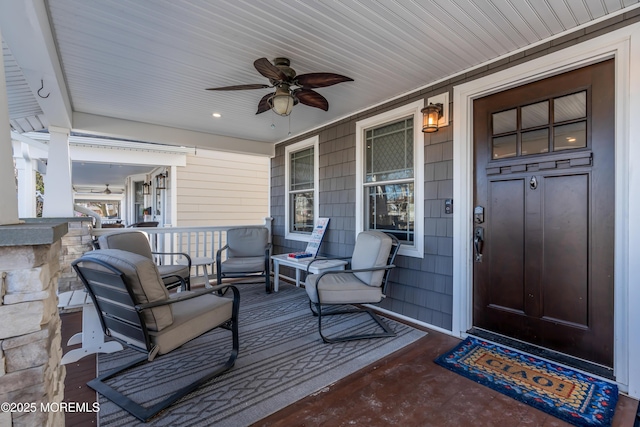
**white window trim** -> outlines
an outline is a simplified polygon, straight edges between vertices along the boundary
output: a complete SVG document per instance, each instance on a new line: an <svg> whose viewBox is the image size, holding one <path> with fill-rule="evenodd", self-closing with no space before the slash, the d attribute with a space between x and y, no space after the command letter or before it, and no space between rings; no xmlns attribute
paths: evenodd
<svg viewBox="0 0 640 427"><path fill-rule="evenodd" d="M364 146L365 138L364 133L366 129L377 126L413 115L414 147L414 213L415 217L414 246L404 244L400 246L399 255L421 258L424 256L424 136L421 130L422 116L421 110L425 107L423 99L357 122L356 127L356 203L355 207L356 223L356 235L364 230L365 223L363 182L364 168Z"/></svg>
<svg viewBox="0 0 640 427"><path fill-rule="evenodd" d="M296 233L290 231L290 222L291 218L290 211L290 199L289 195L290 185L290 153L306 149L313 146L314 150L314 224L316 224L319 216L319 136L315 136L285 147L285 239L309 242L312 233Z"/></svg>
<svg viewBox="0 0 640 427"><path fill-rule="evenodd" d="M616 62L615 173L615 203L614 328L614 371L619 388L635 398L640 397L640 367L632 361L640 360L640 335L636 333L640 320L640 313L632 303L640 299L640 287L633 278L640 277L640 265L637 261L640 250L640 225L631 219L640 217L640 198L632 196L632 189L640 187L640 174L630 172L640 169L640 145L631 142L640 140L640 124L631 118L640 116L640 100L632 96L640 91L640 24L634 24L593 39L544 56L485 77L454 87L454 181L453 196L457 206L454 211L453 274L453 314L452 335L465 338L467 329L472 326L473 293L473 250L470 237L472 232L473 186L473 100L477 98L614 57Z"/></svg>

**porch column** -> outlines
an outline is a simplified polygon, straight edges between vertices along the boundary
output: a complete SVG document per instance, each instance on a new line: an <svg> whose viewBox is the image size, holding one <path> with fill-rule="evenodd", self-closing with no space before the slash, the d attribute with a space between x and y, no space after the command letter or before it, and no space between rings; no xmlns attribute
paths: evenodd
<svg viewBox="0 0 640 427"><path fill-rule="evenodd" d="M19 142L13 141L14 152L14 156L18 173L18 213L20 218L31 218L36 217L36 201L35 197L36 185L36 181L34 163L32 160L29 146L23 142Z"/></svg>
<svg viewBox="0 0 640 427"><path fill-rule="evenodd" d="M59 218L72 217L74 213L73 204L73 193L71 177L71 165L69 145L69 129L61 128L53 126L49 126L50 139L49 144L49 151L47 165L47 172L44 179L45 188L43 212L43 217L55 217Z"/></svg>
<svg viewBox="0 0 640 427"><path fill-rule="evenodd" d="M16 224L19 222L18 218L18 200L14 169L11 139L7 96L3 57L0 56L0 202L0 225Z"/></svg>

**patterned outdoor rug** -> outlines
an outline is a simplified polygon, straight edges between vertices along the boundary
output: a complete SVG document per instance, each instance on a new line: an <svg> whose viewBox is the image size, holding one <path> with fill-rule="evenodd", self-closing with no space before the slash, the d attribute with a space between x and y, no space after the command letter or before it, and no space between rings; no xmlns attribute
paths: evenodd
<svg viewBox="0 0 640 427"><path fill-rule="evenodd" d="M423 337L426 333L400 323L385 319L398 335L394 338L373 339L334 344L324 344L317 331L317 319L311 315L305 290L291 285L281 285L279 293L265 295L263 284L251 285L237 285L241 295L239 322L240 353L235 365L231 370L182 399L144 425L116 405L100 396L99 423L100 427L141 425L164 426L247 426L309 395ZM117 379L107 381L110 385L129 394L139 403L152 403L216 363L226 360L230 346L230 331L214 330L186 344L182 347L143 366L120 375ZM327 332L349 332L363 325L374 325L367 314L355 316L334 315L327 318ZM99 356L99 371L104 372L141 354L127 349L121 352Z"/></svg>
<svg viewBox="0 0 640 427"><path fill-rule="evenodd" d="M614 384L593 378L579 372L476 338L468 337L451 351L438 357L435 362L448 369L513 398L577 426L610 426L618 398L618 387Z"/></svg>

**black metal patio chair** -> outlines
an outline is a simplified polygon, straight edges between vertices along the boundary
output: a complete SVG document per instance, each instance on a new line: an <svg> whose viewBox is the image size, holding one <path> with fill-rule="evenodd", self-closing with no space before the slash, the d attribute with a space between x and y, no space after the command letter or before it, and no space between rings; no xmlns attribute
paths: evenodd
<svg viewBox="0 0 640 427"><path fill-rule="evenodd" d="M135 350L145 353L142 357L89 381L87 385L139 419L145 422L203 384L233 367L239 351L238 324L239 292L234 286L218 286L197 291L188 291L170 296L152 260L138 254L115 249L101 249L87 253L72 264L88 291L99 315L104 334ZM231 330L231 343L228 360L224 361L212 361L212 370L167 396L158 402L146 407L108 385L106 381L129 369L153 361L155 357L167 354L193 339L218 327ZM225 298L212 294L227 289L232 289L233 298Z"/></svg>
<svg viewBox="0 0 640 427"><path fill-rule="evenodd" d="M181 286L183 290L189 290L191 283L191 258L187 253L181 252L164 252L152 251L147 235L141 231L126 230L105 234L98 237L97 243L98 249L118 249L139 254L155 261L157 256L177 255L183 258L187 262L183 263L157 263L157 267L165 285L169 290Z"/></svg>
<svg viewBox="0 0 640 427"><path fill-rule="evenodd" d="M324 342L331 343L363 339L389 337L395 336L395 332L368 307L360 306L364 304L375 304L381 302L384 297L390 270L395 267L394 263L400 244L395 236L378 231L371 230L363 232L358 235L352 256L350 260L350 269L341 271L327 271L320 274L308 274L305 282L305 286L310 302L310 307L313 314L318 317L318 331ZM322 318L329 315L346 314L351 313L366 313L382 330L381 332L363 333L328 337L322 328ZM310 262L306 272L314 262L322 262L323 258ZM331 309L327 306L342 306L343 308Z"/></svg>
<svg viewBox="0 0 640 427"><path fill-rule="evenodd" d="M217 251L216 256L216 261L217 283L221 284L223 278L247 278L264 277L266 292L269 293L273 292L270 276L270 257L271 245L269 242L269 232L267 228L263 227L242 227L238 228L228 229L226 237L226 245ZM226 252L226 260L222 261L222 254Z"/></svg>

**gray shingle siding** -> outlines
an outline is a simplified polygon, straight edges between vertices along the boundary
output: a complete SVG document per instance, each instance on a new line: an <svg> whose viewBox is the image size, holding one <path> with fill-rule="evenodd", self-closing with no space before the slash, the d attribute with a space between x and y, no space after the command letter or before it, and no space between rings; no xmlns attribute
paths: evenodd
<svg viewBox="0 0 640 427"><path fill-rule="evenodd" d="M408 103L440 94L446 91L452 94L453 86L523 63L632 23L640 21L640 12L625 14L622 22L618 17L598 24L597 31L578 30L543 46L515 54L473 71L453 77L445 81L332 124L322 129L298 137L276 146L276 154L271 163L271 214L274 219L273 226L274 254L303 250L307 243L285 239L284 208L285 189L284 174L285 167L284 146L319 134L319 216L332 218L320 251L323 255L340 256L351 256L355 240L355 136L356 122ZM453 197L453 119L449 126L440 129L437 133L424 135L425 158L424 171L424 200L415 203L424 203L424 255L422 259L399 256L396 262L397 268L392 271L386 299L381 302L381 307L438 327L451 330L453 306L453 216L444 212L444 200ZM294 275L282 267L282 274Z"/></svg>

